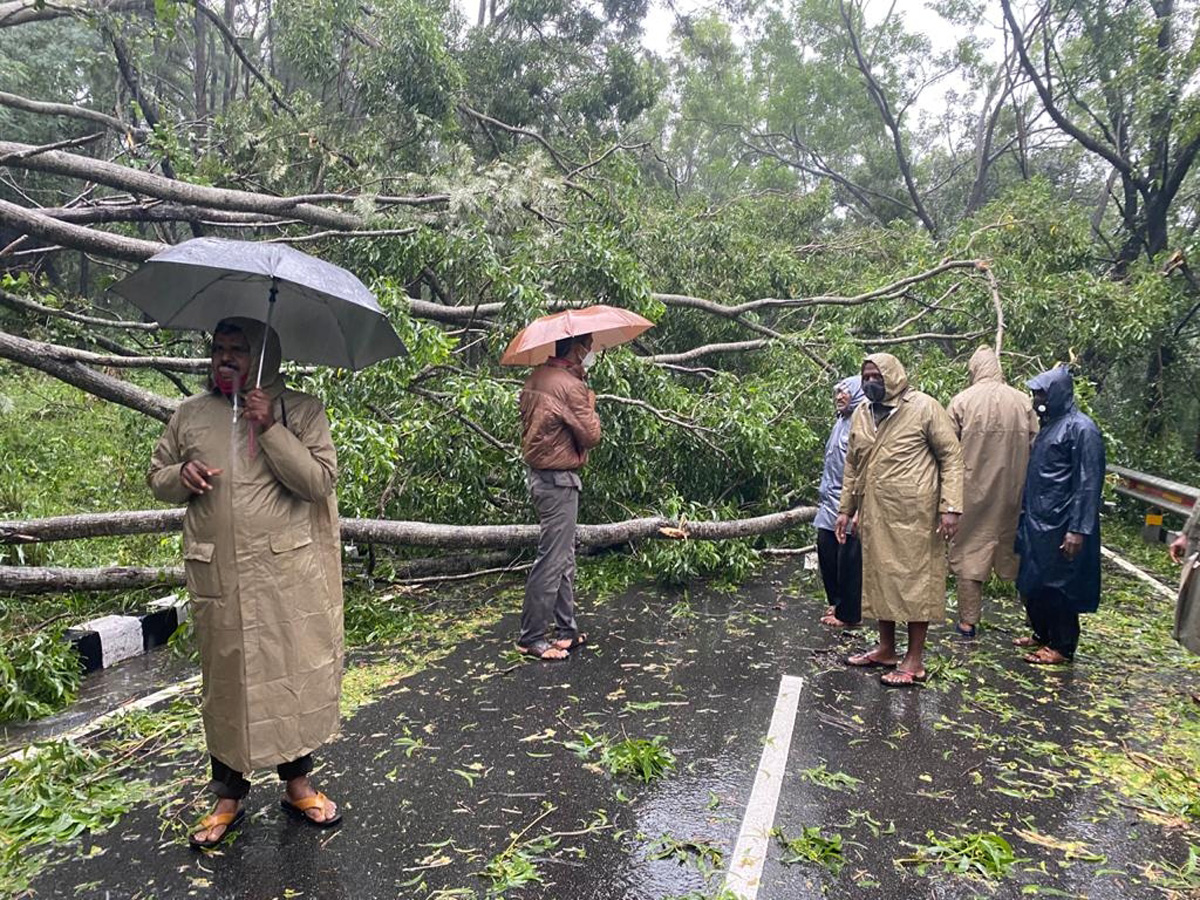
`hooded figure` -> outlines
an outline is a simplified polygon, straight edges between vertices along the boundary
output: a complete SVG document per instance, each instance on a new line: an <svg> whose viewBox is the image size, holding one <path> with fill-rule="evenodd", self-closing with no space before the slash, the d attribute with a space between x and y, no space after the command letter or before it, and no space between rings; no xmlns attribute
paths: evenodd
<svg viewBox="0 0 1200 900"><path fill-rule="evenodd" d="M1071 660L1079 637L1078 613L1095 612L1099 606L1101 561L1100 505L1106 462L1102 435L1093 421L1075 407L1072 376L1066 366L1059 366L1028 381L1042 425L1032 447L1015 545L1020 561L1017 587L1025 598L1036 642L1045 644L1052 653L1031 654L1028 661L1056 663Z"/></svg>
<svg viewBox="0 0 1200 900"><path fill-rule="evenodd" d="M817 533L817 550L820 571L829 606L821 620L823 624L838 627L858 624L861 620L861 545L856 535L851 534L844 543L838 543L835 532L852 415L865 398L861 386L861 376L853 376L838 382L834 394L836 405L841 397L846 397L845 407L837 407L836 419L825 447L823 471L818 492L818 510L814 523Z"/></svg>
<svg viewBox="0 0 1200 900"><path fill-rule="evenodd" d="M981 613L982 586L993 573L1007 581L1015 580L1019 563L1013 549L1031 443L1039 428L1028 395L1005 384L997 354L988 346L977 348L969 363L971 386L954 397L947 409L961 443L964 460L964 513L961 527L950 550L949 565L958 582L959 617L958 634L973 638Z"/></svg>
<svg viewBox="0 0 1200 900"><path fill-rule="evenodd" d="M880 620L880 643L876 648L849 658L849 665L866 666L896 666L894 631L896 621L909 623L909 648L896 674L883 682L890 686L907 686L924 679L923 644L927 623L944 617L946 570L946 550L941 531L962 512L963 470L962 453L951 421L937 400L909 386L904 366L888 353L868 355L864 364L864 391L870 399L872 390L881 390L879 400L859 406L852 419L839 514L839 531L844 531L844 522L858 514L863 561L862 615ZM868 382L869 367L882 374L882 389Z"/></svg>
<svg viewBox="0 0 1200 900"><path fill-rule="evenodd" d="M253 319L226 319L214 331L213 369L208 392L185 399L172 417L153 454L147 483L160 501L187 504L183 530L183 555L202 667L204 727L214 775L209 788L224 800L240 800L250 788L243 774L260 767L276 766L289 785L289 799L300 801L291 779L306 790L312 752L338 731L343 649L343 609L339 527L335 492L336 454L324 409L316 398L286 388L280 373L279 337ZM257 378L266 330L261 392L245 390ZM254 412L263 416L261 433L251 442ZM234 423L235 398L240 415Z"/></svg>

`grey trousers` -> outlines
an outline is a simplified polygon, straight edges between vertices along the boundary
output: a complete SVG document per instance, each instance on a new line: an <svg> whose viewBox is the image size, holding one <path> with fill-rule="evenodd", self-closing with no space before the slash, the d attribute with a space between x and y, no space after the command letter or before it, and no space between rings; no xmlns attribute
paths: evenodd
<svg viewBox="0 0 1200 900"><path fill-rule="evenodd" d="M577 632L574 607L575 537L581 482L575 473L530 469L527 476L527 482L540 523L540 533L537 553L526 584L519 642L523 647L545 639L552 622L561 636L573 637Z"/></svg>

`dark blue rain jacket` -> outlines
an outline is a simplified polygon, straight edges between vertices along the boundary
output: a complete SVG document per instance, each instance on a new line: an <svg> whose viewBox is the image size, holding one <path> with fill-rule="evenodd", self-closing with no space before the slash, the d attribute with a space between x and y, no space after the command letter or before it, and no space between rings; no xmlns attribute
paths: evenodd
<svg viewBox="0 0 1200 900"><path fill-rule="evenodd" d="M852 414L857 407L865 398L861 386L861 376L851 376L838 383L835 392L844 391L850 395L850 402L845 414L838 414L825 448L823 471L819 487L819 506L814 522L816 528L831 531L835 529L843 483L844 471Z"/></svg>
<svg viewBox="0 0 1200 900"><path fill-rule="evenodd" d="M1075 407L1072 377L1065 365L1044 373L1026 382L1031 390L1045 390L1047 411L1031 450L1015 547L1020 559L1017 587L1026 597L1051 588L1065 595L1068 610L1076 612L1096 612L1100 597L1101 548L1100 523L1101 489L1105 473L1105 453L1102 436L1094 422ZM1073 560L1068 560L1059 550L1068 531L1084 535L1083 548Z"/></svg>

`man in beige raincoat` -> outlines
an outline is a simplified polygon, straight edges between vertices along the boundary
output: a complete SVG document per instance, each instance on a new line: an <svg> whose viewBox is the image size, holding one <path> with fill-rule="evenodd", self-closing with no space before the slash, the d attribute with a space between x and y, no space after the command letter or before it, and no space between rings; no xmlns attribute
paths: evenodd
<svg viewBox="0 0 1200 900"><path fill-rule="evenodd" d="M993 572L1004 581L1014 581L1018 571L1018 559L1013 549L1031 443L1039 428L1028 394L1006 385L997 355L989 346L977 348L969 363L971 386L953 397L947 409L962 446L964 462L964 516L949 554L949 566L957 581L958 611L957 635L965 639L975 638L982 611L982 588Z"/></svg>
<svg viewBox="0 0 1200 900"><path fill-rule="evenodd" d="M213 847L242 822L242 801L251 787L246 775L256 768L275 766L287 789L282 804L290 815L324 828L341 820L335 805L311 786L312 753L338 731L343 635L340 536L335 492L336 455L324 409L316 398L287 389L279 373L280 351L276 332L251 319L227 319L218 324L213 337L211 390L183 401L155 449L147 481L157 499L187 505L183 534L185 569L202 664L204 728L212 765L210 789L219 799L213 814L202 821L190 841L196 847ZM262 388L244 392L257 373L263 351Z"/></svg>
<svg viewBox="0 0 1200 900"><path fill-rule="evenodd" d="M910 387L904 367L893 355L882 353L869 355L862 367L862 387L868 401L857 408L852 419L836 535L841 542L853 517L858 515L858 531L862 545L862 616L879 619L879 644L846 660L850 666L896 669L883 675L880 682L889 687L909 687L926 680L923 652L929 622L945 617L946 563L945 541L953 539L962 509L963 475L962 452L949 416L935 399ZM896 654L895 629L897 620L908 623L908 643L903 660Z"/></svg>

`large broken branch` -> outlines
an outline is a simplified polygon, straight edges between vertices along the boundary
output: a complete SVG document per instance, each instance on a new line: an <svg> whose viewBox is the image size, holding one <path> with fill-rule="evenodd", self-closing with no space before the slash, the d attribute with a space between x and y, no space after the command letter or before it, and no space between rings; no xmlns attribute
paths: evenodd
<svg viewBox="0 0 1200 900"><path fill-rule="evenodd" d="M639 358L647 362L663 364L681 363L697 359L710 354L750 351L764 348L770 345L771 341L767 339L760 339L737 342L719 343L700 346L684 352L651 355Z"/></svg>
<svg viewBox="0 0 1200 900"><path fill-rule="evenodd" d="M294 198L273 196L232 189L208 187L175 180L102 160L59 151L50 151L10 162L8 166L73 178L164 200L225 210L289 216L320 227L348 230L360 229L364 223L359 216L298 201ZM31 149L31 145L0 141L0 157L19 153Z"/></svg>
<svg viewBox="0 0 1200 900"><path fill-rule="evenodd" d="M166 249L168 245L141 239L112 234L61 221L4 200L0 200L0 223L20 232L33 235L53 243L122 260L143 261L156 253ZM5 142L0 142L1 150Z"/></svg>
<svg viewBox="0 0 1200 900"><path fill-rule="evenodd" d="M130 124L125 123L113 116L94 110L69 104L39 101L0 91L0 106L16 109L37 114L67 117L102 124L121 133L127 133L134 130Z"/></svg>
<svg viewBox="0 0 1200 900"><path fill-rule="evenodd" d="M74 591L105 591L130 590L158 586L166 588L182 586L185 581L183 567L138 567L126 566L95 568L0 566L0 594L27 594L60 593Z"/></svg>
<svg viewBox="0 0 1200 900"><path fill-rule="evenodd" d="M152 0L82 0L11 0L11 2L0 2L0 28L9 27L40 21L46 21L71 16L93 16L108 12L115 12L153 8Z"/></svg>
<svg viewBox="0 0 1200 900"><path fill-rule="evenodd" d="M0 358L8 359L43 372L99 397L125 406L164 422L168 421L177 406L176 402L121 380L95 371L77 361L55 358L53 345L31 340L0 332Z"/></svg>
<svg viewBox="0 0 1200 900"><path fill-rule="evenodd" d="M0 289L0 304L18 311L64 319L78 323L122 330L147 331L158 331L160 326L156 323L119 320L110 320L99 317L86 315L66 310L49 307Z"/></svg>

